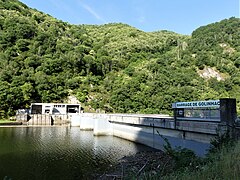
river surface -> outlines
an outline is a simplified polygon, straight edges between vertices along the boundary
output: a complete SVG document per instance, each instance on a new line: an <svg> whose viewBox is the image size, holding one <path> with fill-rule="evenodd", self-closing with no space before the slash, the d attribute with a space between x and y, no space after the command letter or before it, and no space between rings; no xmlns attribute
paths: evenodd
<svg viewBox="0 0 240 180"><path fill-rule="evenodd" d="M152 150L151 148L112 136L93 136L93 131L82 131L77 127L8 127L0 128L0 180L4 179L19 180L23 179L26 180L63 179L69 180L74 179L94 179L108 170L122 158L122 157L135 154L136 152Z"/></svg>

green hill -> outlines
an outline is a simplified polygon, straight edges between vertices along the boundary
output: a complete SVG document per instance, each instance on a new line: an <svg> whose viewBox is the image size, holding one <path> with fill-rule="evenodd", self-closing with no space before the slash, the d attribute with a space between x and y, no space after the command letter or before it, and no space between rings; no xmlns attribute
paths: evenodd
<svg viewBox="0 0 240 180"><path fill-rule="evenodd" d="M147 33L125 24L108 24L99 26L93 25L72 25L58 20L46 14L30 8L16 0L0 0L0 102L0 110L10 115L18 108L28 107L31 102L62 102L70 95L75 95L86 108L94 110L101 109L107 112L152 113L171 113L171 102L211 99L218 99L222 97L228 97L237 98L239 113L240 103L240 19L235 17L198 28L190 37L167 31L162 31Z"/></svg>

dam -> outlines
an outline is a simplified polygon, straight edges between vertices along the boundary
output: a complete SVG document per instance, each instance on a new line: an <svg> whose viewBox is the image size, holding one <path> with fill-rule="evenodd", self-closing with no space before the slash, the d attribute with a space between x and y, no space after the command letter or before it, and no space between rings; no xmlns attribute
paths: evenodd
<svg viewBox="0 0 240 180"><path fill-rule="evenodd" d="M179 147L193 150L198 156L204 156L210 147L210 143L219 133L222 134L231 129L235 124L237 118L236 107L236 99L225 98L220 100L206 101L181 102L173 103L172 106L174 113L174 117L164 115L142 114L112 114L90 113L81 113L71 114L71 116L63 116L59 118L57 115L46 114L44 115L33 114L28 118L27 125L57 125L60 121L60 125L66 125L70 122L70 126L79 126L80 130L86 131L88 130L92 130L95 136L103 136L110 135L122 138L131 141L146 145L153 148L163 150L166 143L166 138L173 148Z"/></svg>
<svg viewBox="0 0 240 180"><path fill-rule="evenodd" d="M175 127L174 118L165 116L157 115L147 115L115 114L97 114L85 113L80 115L73 118L72 125L75 126L79 125L81 130L93 130L95 136L111 135L132 141L139 143L158 149L163 150L165 142L163 138L167 138L172 147L179 147L191 149L199 155L202 156L206 153L208 148L210 147L210 140L216 136L216 129L220 123L186 123L178 124L177 129ZM78 122L79 124L75 123Z"/></svg>

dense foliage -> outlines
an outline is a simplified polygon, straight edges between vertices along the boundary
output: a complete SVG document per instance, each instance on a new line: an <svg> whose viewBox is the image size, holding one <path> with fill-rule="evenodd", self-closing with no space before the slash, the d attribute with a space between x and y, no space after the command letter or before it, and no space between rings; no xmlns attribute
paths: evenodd
<svg viewBox="0 0 240 180"><path fill-rule="evenodd" d="M62 102L70 95L75 95L85 107L93 110L101 109L107 112L152 113L167 113L171 111L171 103L178 101L185 101L211 99L218 99L222 97L228 97L237 98L238 108L240 107L240 18L231 18L199 28L193 32L191 36L186 36L166 31L147 33L122 23L97 26L93 25L72 25L58 20L41 12L30 8L16 0L0 0L0 110L9 115L19 108L28 107L31 102ZM223 77L220 81L215 78L204 78L199 75L207 67L211 67Z"/></svg>

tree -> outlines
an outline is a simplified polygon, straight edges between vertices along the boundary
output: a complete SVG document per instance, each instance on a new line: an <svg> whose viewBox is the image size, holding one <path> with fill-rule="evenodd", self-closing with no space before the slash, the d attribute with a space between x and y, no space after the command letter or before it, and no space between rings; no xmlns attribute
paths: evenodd
<svg viewBox="0 0 240 180"><path fill-rule="evenodd" d="M28 103L29 101L30 99L31 101L32 95L34 92L35 91L31 83L27 82L29 83L25 82L21 87L22 92L24 101Z"/></svg>

